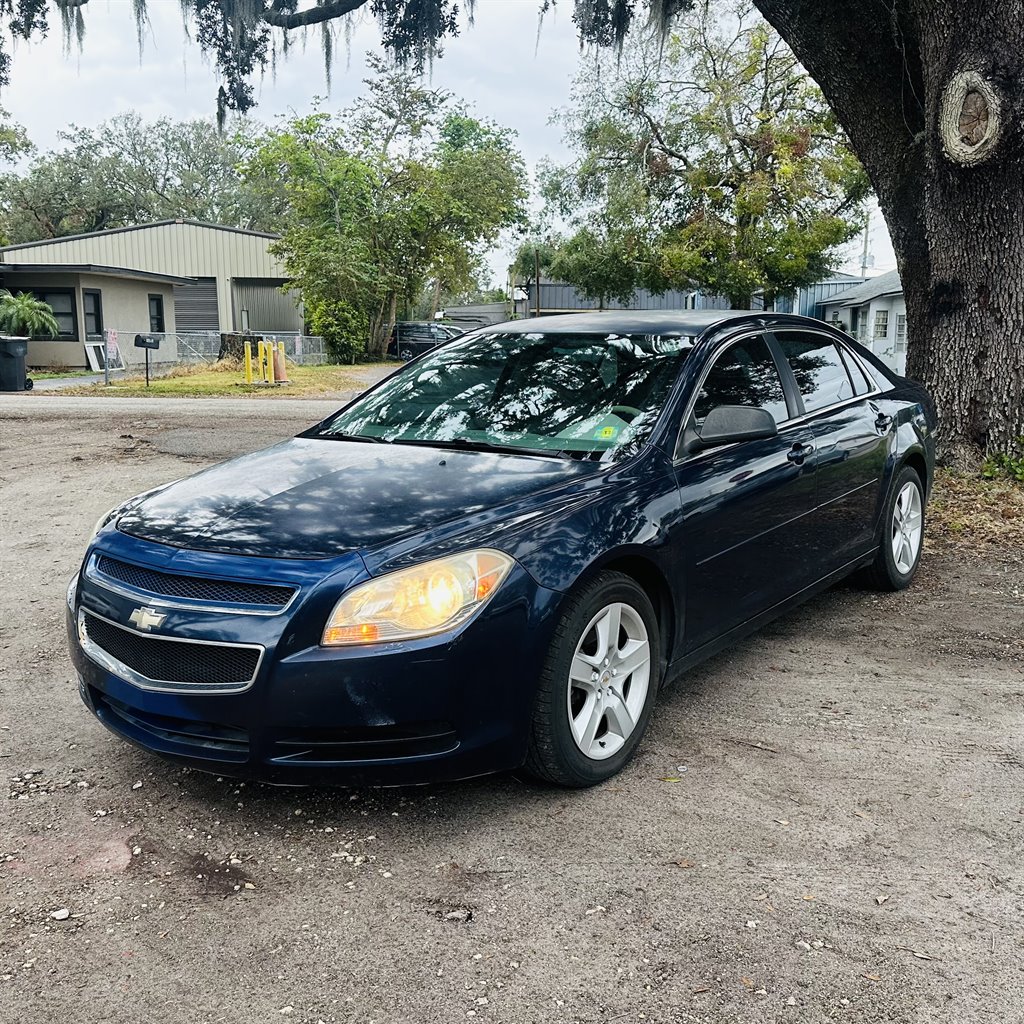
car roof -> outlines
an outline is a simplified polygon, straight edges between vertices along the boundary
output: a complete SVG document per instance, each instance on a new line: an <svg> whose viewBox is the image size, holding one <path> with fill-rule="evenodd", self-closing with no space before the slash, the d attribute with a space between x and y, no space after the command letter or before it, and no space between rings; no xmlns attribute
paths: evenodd
<svg viewBox="0 0 1024 1024"><path fill-rule="evenodd" d="M713 328L746 318L757 320L768 319L777 323L781 322L821 326L821 322L801 316L752 310L608 310L534 317L488 326L485 330L506 333L584 333L599 332L669 334L682 333L698 336Z"/></svg>

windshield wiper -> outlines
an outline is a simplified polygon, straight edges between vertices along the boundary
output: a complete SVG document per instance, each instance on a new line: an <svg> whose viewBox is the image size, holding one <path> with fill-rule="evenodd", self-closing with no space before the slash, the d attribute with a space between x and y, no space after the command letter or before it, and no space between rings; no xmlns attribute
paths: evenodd
<svg viewBox="0 0 1024 1024"><path fill-rule="evenodd" d="M374 443L387 444L392 443L385 438L359 434L354 434L329 430L320 431L312 435L317 438L344 441L350 441Z"/></svg>
<svg viewBox="0 0 1024 1024"><path fill-rule="evenodd" d="M464 438L442 440L438 439L396 439L390 443L398 445L410 445L455 450L507 454L528 455L562 459L571 458L570 452L556 449L541 449L482 441L476 441Z"/></svg>

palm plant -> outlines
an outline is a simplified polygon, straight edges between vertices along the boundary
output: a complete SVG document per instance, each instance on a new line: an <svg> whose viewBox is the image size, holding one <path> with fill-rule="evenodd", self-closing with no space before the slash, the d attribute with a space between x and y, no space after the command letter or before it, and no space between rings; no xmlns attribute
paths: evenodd
<svg viewBox="0 0 1024 1024"><path fill-rule="evenodd" d="M59 333L60 327L51 307L28 292L19 292L16 296L6 289L0 289L0 329L15 335L26 335L31 337L44 336L56 337Z"/></svg>

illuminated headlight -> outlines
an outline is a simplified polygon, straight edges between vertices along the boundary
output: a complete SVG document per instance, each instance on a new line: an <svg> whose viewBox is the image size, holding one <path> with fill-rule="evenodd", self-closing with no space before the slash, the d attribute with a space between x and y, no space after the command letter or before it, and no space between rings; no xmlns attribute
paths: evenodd
<svg viewBox="0 0 1024 1024"><path fill-rule="evenodd" d="M510 557L498 551L482 549L441 558L360 584L342 598L334 608L323 634L322 646L341 646L380 643L429 636L452 629L469 619L486 603L507 575L513 563Z"/></svg>

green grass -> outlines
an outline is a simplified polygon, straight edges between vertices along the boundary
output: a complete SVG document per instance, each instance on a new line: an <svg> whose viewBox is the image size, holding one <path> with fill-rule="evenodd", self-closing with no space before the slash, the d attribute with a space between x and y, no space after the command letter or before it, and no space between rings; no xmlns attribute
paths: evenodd
<svg viewBox="0 0 1024 1024"><path fill-rule="evenodd" d="M95 371L89 370L56 369L54 370L29 370L26 375L35 380L58 379L63 379L95 375Z"/></svg>
<svg viewBox="0 0 1024 1024"><path fill-rule="evenodd" d="M144 376L119 377L108 386L101 383L60 389L59 396L120 397L167 397L190 398L251 396L257 398L329 397L340 392L364 390L368 381L359 375L359 371L373 368L374 364L304 366L288 365L290 384L245 386L242 368L232 363L219 364L181 367L159 377L153 377L147 389Z"/></svg>

